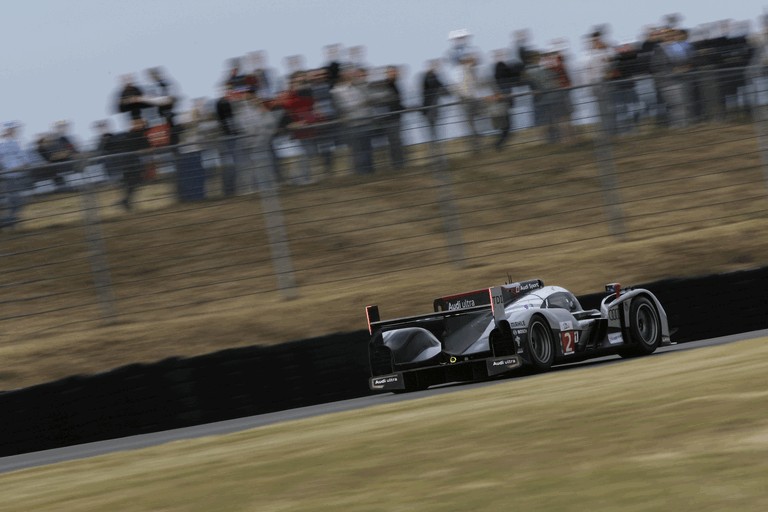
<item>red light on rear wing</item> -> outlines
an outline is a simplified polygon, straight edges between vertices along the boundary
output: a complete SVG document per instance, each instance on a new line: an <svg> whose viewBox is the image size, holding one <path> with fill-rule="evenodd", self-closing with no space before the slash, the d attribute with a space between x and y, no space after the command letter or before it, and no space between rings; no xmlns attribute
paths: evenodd
<svg viewBox="0 0 768 512"><path fill-rule="evenodd" d="M379 310L377 305L369 305L365 307L367 322L369 332L372 336L372 323L379 322L380 320L380 315Z"/></svg>

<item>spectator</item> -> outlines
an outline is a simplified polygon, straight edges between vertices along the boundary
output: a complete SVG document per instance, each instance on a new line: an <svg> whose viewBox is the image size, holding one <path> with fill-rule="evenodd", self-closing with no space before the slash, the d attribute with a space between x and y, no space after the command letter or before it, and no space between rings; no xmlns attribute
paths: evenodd
<svg viewBox="0 0 768 512"><path fill-rule="evenodd" d="M330 84L328 68L322 67L309 72L309 80L313 98L315 112L321 122L320 126L316 127L316 139L318 151L321 157L326 175L333 171L333 155L338 134L337 113L334 107Z"/></svg>
<svg viewBox="0 0 768 512"><path fill-rule="evenodd" d="M606 41L603 29L592 31L588 38L588 45L586 75L588 84L600 84L610 78L611 64L614 54L614 50Z"/></svg>
<svg viewBox="0 0 768 512"><path fill-rule="evenodd" d="M536 51L532 51L529 56L531 65L526 66L523 76L524 80L529 84L533 94L536 125L544 127L547 141L551 144L560 140L557 123L558 118L555 112L558 101L558 85L555 73L550 69L541 64L541 54Z"/></svg>
<svg viewBox="0 0 768 512"><path fill-rule="evenodd" d="M232 84L228 80L223 87L222 96L215 102L215 113L220 131L219 152L222 163L222 190L225 196L235 195L237 191L237 176L247 160L243 146L244 142L241 138L236 124L232 102L236 101L237 95Z"/></svg>
<svg viewBox="0 0 768 512"><path fill-rule="evenodd" d="M599 27L588 36L588 57L586 69L586 82L592 86L592 94L597 99L598 110L604 133L611 134L615 131L613 110L609 99L610 95L610 88L605 82L611 78L611 64L614 54L613 49L609 46L604 38L604 27Z"/></svg>
<svg viewBox="0 0 768 512"><path fill-rule="evenodd" d="M232 103L235 124L237 132L243 134L241 148L245 157L242 168L238 170L237 179L237 194L243 195L272 190L276 187L275 175L271 168L270 143L278 126L280 113L269 110L264 101L249 90L243 95L237 97Z"/></svg>
<svg viewBox="0 0 768 512"><path fill-rule="evenodd" d="M286 76L290 77L295 73L306 69L305 64L305 59L303 55L292 55L284 58L284 63L286 70Z"/></svg>
<svg viewBox="0 0 768 512"><path fill-rule="evenodd" d="M185 114L183 135L181 139L183 143L197 144L204 148L206 143L218 135L218 124L213 111L213 105L206 97L200 97L192 100L192 108ZM189 135L185 134L187 127L190 131Z"/></svg>
<svg viewBox="0 0 768 512"><path fill-rule="evenodd" d="M244 74L241 67L241 60L238 58L233 58L228 61L228 71L224 83L226 87L228 87L230 97L237 97L246 93L255 91L255 83L252 75Z"/></svg>
<svg viewBox="0 0 768 512"><path fill-rule="evenodd" d="M731 101L734 105L732 109L744 116L748 116L749 103L739 97L747 85L747 79L746 68L749 64L754 54L754 48L748 39L749 22L732 22L728 24L727 31L726 45L723 49L722 71L719 73L720 81L721 100L723 105Z"/></svg>
<svg viewBox="0 0 768 512"><path fill-rule="evenodd" d="M611 65L611 71L610 78L612 82L610 87L612 103L613 122L616 127L617 133L626 133L630 131L636 126L639 116L639 112L637 107L639 100L636 90L635 78L640 74L638 55L638 49L634 43L626 42L617 46Z"/></svg>
<svg viewBox="0 0 768 512"><path fill-rule="evenodd" d="M146 136L147 124L143 119L134 119L131 123L131 128L116 140L117 144L112 150L116 153L120 153L119 165L123 172L124 195L118 204L129 211L133 209L134 195L143 182L145 163L142 152L150 148L149 141Z"/></svg>
<svg viewBox="0 0 768 512"><path fill-rule="evenodd" d="M16 122L6 122L3 126L2 136L0 140L0 202L3 206L0 217L0 228L14 230L19 221L19 214L24 202L23 192L27 187L27 168L30 163L28 155L22 148L18 138L20 124Z"/></svg>
<svg viewBox="0 0 768 512"><path fill-rule="evenodd" d="M527 29L520 29L512 32L513 46L516 60L523 68L531 64L531 60L534 51L530 43L531 37L531 32Z"/></svg>
<svg viewBox="0 0 768 512"><path fill-rule="evenodd" d="M440 67L440 59L433 59L427 62L427 70L424 72L421 85L423 113L427 120L430 131L430 136L432 141L437 141L438 137L436 128L439 115L439 108L440 98L450 94L448 89L439 75Z"/></svg>
<svg viewBox="0 0 768 512"><path fill-rule="evenodd" d="M669 28L665 32L663 42L656 49L651 58L651 69L657 82L667 113L670 127L686 127L689 121L690 92L687 74L691 69L693 55L691 46L687 41L687 31Z"/></svg>
<svg viewBox="0 0 768 512"><path fill-rule="evenodd" d="M204 199L206 194L206 170L203 157L209 147L207 143L210 139L216 123L212 118L206 98L195 98L192 102L192 107L181 118L180 145L177 150L176 169L176 186L177 196L180 201L191 201Z"/></svg>
<svg viewBox="0 0 768 512"><path fill-rule="evenodd" d="M511 127L509 109L513 104L513 88L519 84L521 78L522 66L510 65L507 61L507 50L500 49L493 52L494 63L494 81L497 94L492 103L492 120L494 127L499 133L497 138L493 146L499 151L504 145L509 135Z"/></svg>
<svg viewBox="0 0 768 512"><path fill-rule="evenodd" d="M313 183L311 163L317 153L317 149L315 137L316 133L313 125L321 121L315 111L311 85L307 78L307 72L299 71L289 78L289 88L280 95L279 101L290 123L288 127L291 137L299 142L302 154L299 159L299 172L295 179L297 184L304 185Z"/></svg>
<svg viewBox="0 0 768 512"><path fill-rule="evenodd" d="M651 60L654 53L663 41L665 29L660 27L652 27L646 29L643 41L640 45L637 56L637 66L643 76L647 77L643 84L647 92L641 97L645 106L645 113L649 116L654 117L658 125L666 125L666 112L658 82L652 78Z"/></svg>
<svg viewBox="0 0 768 512"><path fill-rule="evenodd" d="M365 46L361 45L357 45L349 48L348 52L348 56L347 63L350 65L359 69L366 69L369 67L367 61L367 51Z"/></svg>
<svg viewBox="0 0 768 512"><path fill-rule="evenodd" d="M234 123L234 115L231 102L234 92L232 85L227 82L223 87L223 92L219 99L216 102L216 116L223 136L228 136L238 135Z"/></svg>
<svg viewBox="0 0 768 512"><path fill-rule="evenodd" d="M405 168L405 156L401 132L401 113L405 108L402 104L401 94L398 83L399 71L397 67L391 65L386 68L385 77L382 81L371 83L369 87L369 97L376 116L376 124L380 127L388 145L391 165L396 171Z"/></svg>
<svg viewBox="0 0 768 512"><path fill-rule="evenodd" d="M165 72L159 67L148 68L146 73L149 83L145 102L154 106L153 110L160 119L161 123L166 123L170 131L170 145L176 145L179 141L179 132L177 124L175 122L175 114L174 110L178 102L178 92L175 85L168 79Z"/></svg>
<svg viewBox="0 0 768 512"><path fill-rule="evenodd" d="M447 56L447 61L453 66L460 66L465 56L471 55L476 57L480 51L471 44L471 33L466 29L459 29L449 32L448 38L450 46Z"/></svg>
<svg viewBox="0 0 768 512"><path fill-rule="evenodd" d="M152 106L145 102L143 91L135 84L135 77L131 74L126 74L121 77L122 87L118 96L117 107L117 111L121 113L128 113L131 120L143 118L142 112L145 108L149 108Z"/></svg>
<svg viewBox="0 0 768 512"><path fill-rule="evenodd" d="M136 118L131 121L130 129L126 132L118 134L108 139L104 149L106 153L113 156L109 157L112 166L122 172L123 190L123 198L116 204L131 212L134 206L134 196L144 178L145 163L142 153L151 147L145 134L146 130L146 121L140 118Z"/></svg>
<svg viewBox="0 0 768 512"><path fill-rule="evenodd" d="M255 94L265 100L270 100L276 97L279 91L282 89L281 82L275 69L267 66L267 53L263 50L249 52L248 56L252 69L250 73L254 78L255 86Z"/></svg>
<svg viewBox="0 0 768 512"><path fill-rule="evenodd" d="M105 172L110 180L114 180L122 175L122 171L119 167L115 165L114 159L107 157L113 150L116 142L115 135L112 131L108 120L101 120L94 123L93 127L97 135L95 151L97 155L105 157L102 164Z"/></svg>
<svg viewBox="0 0 768 512"><path fill-rule="evenodd" d="M46 135L40 142L38 146L38 152L50 165L45 168L45 179L53 179L54 185L57 191L66 191L68 188L66 184L65 176L74 171L74 160L78 152L69 135L69 123L66 121L57 121L54 126L54 131Z"/></svg>
<svg viewBox="0 0 768 512"><path fill-rule="evenodd" d="M574 138L571 120L573 109L571 101L571 91L572 83L566 62L564 41L554 41L551 49L542 56L542 66L551 72L551 77L554 82L554 90L551 94L551 100L552 118L551 137L555 140L567 143L572 143Z"/></svg>
<svg viewBox="0 0 768 512"><path fill-rule="evenodd" d="M252 68L248 75L248 82L251 86L251 90L275 112L280 126L284 127L288 120L281 117L282 110L274 110L277 107L282 108L272 102L278 95L283 87L283 81L275 69L267 65L267 55L264 49L248 53L249 62ZM285 130L278 129L274 133L269 145L272 170L278 180L281 178L281 164L278 149L281 143L280 137L285 134ZM289 65L302 69L304 57L299 55L287 58Z"/></svg>
<svg viewBox="0 0 768 512"><path fill-rule="evenodd" d="M350 152L352 168L355 172L362 174L372 173L374 169L371 135L372 131L371 120L372 111L369 105L367 87L367 70L351 67L343 69L339 81L331 90L332 96L336 110L339 114L343 131L342 136L348 145Z"/></svg>
<svg viewBox="0 0 768 512"><path fill-rule="evenodd" d="M340 78L343 64L341 60L342 46L338 43L325 45L324 50L326 61L325 67L327 71L327 76L330 89L337 83Z"/></svg>
<svg viewBox="0 0 768 512"><path fill-rule="evenodd" d="M484 98L488 97L490 92L480 76L479 65L479 53L470 43L471 34L463 29L449 33L449 39L452 45L448 55L449 61L454 63L452 91L454 96L460 101L460 107L464 114L465 119L469 128L469 140L472 151L477 154L480 149L480 136L477 124L484 110Z"/></svg>
<svg viewBox="0 0 768 512"><path fill-rule="evenodd" d="M760 17L760 22L759 31L753 37L751 44L753 51L750 63L751 67L749 72L752 86L751 95L751 104L755 107L763 107L768 104L768 14L765 14Z"/></svg>

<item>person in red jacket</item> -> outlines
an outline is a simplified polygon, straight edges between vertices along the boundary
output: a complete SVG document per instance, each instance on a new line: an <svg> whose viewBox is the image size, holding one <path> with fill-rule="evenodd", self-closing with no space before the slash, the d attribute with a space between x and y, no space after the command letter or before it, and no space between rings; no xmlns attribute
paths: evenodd
<svg viewBox="0 0 768 512"><path fill-rule="evenodd" d="M302 154L299 160L299 167L295 182L301 185L312 183L312 175L311 160L317 155L316 138L316 131L312 126L322 120L316 111L312 94L311 84L305 71L297 71L290 77L288 89L279 95L278 103L283 108L288 119L288 127L292 138L299 142Z"/></svg>

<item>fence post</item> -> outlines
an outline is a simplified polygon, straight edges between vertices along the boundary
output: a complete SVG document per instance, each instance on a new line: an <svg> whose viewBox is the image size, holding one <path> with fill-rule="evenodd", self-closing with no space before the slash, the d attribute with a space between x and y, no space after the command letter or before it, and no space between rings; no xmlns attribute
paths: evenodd
<svg viewBox="0 0 768 512"><path fill-rule="evenodd" d="M288 243L276 179L273 171L271 157L268 151L264 150L256 157L259 161L252 161L253 169L258 185L258 191L269 245L278 286L285 299L293 299L297 297L296 286L291 259L290 248Z"/></svg>
<svg viewBox="0 0 768 512"><path fill-rule="evenodd" d="M440 106L428 107L434 110L429 113L434 115L428 118L428 129L430 136L428 148L433 177L437 184L437 197L442 218L448 251L453 264L460 268L464 267L465 257L458 211L456 207L456 201L452 191L450 176L448 169L448 161L444 153L437 132L437 116Z"/></svg>
<svg viewBox="0 0 768 512"><path fill-rule="evenodd" d="M614 126L607 83L600 83L592 86L598 105L599 120L596 135L594 140L595 155L607 213L609 217L610 230L612 235L622 240L625 238L625 229L621 204L621 197L618 191L615 163L612 151L611 138L611 127Z"/></svg>
<svg viewBox="0 0 768 512"><path fill-rule="evenodd" d="M114 296L110 270L108 265L104 240L101 230L98 202L91 184L84 181L81 185L81 200L83 208L83 219L85 235L88 246L89 258L95 286L98 294L101 310L102 319L107 325L115 322L117 315L116 301ZM78 162L76 168L81 174L85 169L88 161L88 156L82 156Z"/></svg>

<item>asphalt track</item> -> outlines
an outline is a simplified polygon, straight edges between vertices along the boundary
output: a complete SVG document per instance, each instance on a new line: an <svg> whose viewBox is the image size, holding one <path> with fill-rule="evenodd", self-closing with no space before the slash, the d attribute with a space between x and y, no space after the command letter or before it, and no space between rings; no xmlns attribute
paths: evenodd
<svg viewBox="0 0 768 512"><path fill-rule="evenodd" d="M117 452L139 449L163 444L174 441L233 433L268 425L327 414L360 409L379 405L497 384L505 379L477 383L449 385L406 394L379 394L353 399L282 411L167 431L96 442L0 458L0 473L3 473ZM662 357L665 353L726 344L748 339L768 336L768 330L757 331L664 347L656 351L651 357ZM599 365L616 364L622 360L617 356L611 356L555 367L550 371L565 371ZM517 378L531 378L529 375Z"/></svg>

